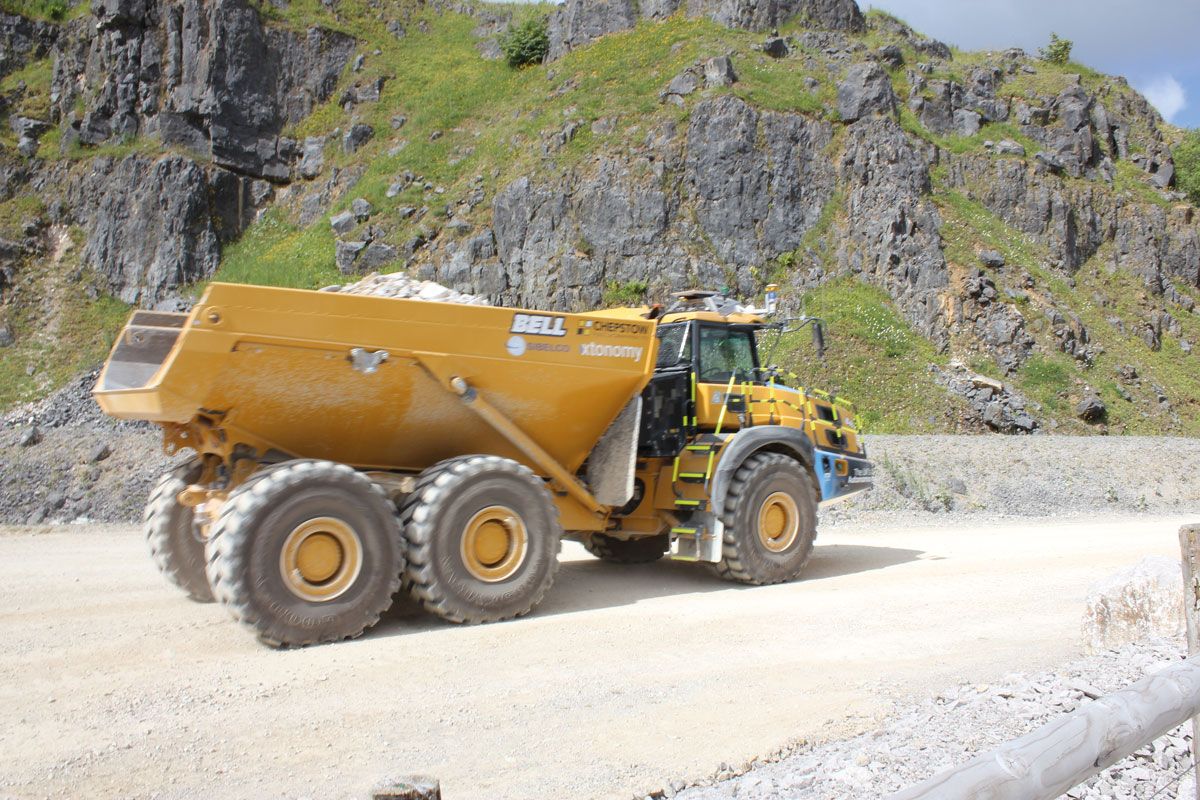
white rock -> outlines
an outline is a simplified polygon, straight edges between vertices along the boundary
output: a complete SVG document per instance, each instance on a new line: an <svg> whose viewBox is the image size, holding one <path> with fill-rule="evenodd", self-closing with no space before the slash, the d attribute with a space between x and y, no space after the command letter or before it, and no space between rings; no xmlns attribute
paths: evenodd
<svg viewBox="0 0 1200 800"><path fill-rule="evenodd" d="M1184 630L1182 576L1179 562L1165 556L1150 556L1133 566L1124 569L1093 585L1089 591L1083 625L1084 646L1092 653L1156 637L1171 637L1179 635Z"/></svg>

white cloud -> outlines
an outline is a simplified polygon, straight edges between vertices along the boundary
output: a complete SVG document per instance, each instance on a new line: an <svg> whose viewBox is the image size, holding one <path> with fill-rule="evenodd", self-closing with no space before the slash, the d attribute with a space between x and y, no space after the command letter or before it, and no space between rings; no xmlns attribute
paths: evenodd
<svg viewBox="0 0 1200 800"><path fill-rule="evenodd" d="M1172 75L1162 75L1138 87L1147 100L1161 113L1166 120L1170 121L1181 111L1187 107L1187 95L1183 86Z"/></svg>

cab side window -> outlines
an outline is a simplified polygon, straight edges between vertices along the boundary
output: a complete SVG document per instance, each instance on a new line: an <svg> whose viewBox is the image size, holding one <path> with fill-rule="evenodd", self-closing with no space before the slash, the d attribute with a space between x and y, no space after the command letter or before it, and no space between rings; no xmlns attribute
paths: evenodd
<svg viewBox="0 0 1200 800"><path fill-rule="evenodd" d="M755 367L752 334L747 331L738 331L723 327L714 327L702 326L700 330L700 346L699 381L703 383L728 383L731 377L737 382L753 380Z"/></svg>

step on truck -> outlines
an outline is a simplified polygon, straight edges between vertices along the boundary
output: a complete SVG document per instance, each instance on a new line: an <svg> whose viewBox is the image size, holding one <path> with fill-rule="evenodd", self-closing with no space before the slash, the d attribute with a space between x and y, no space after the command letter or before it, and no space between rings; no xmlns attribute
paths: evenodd
<svg viewBox="0 0 1200 800"><path fill-rule="evenodd" d="M455 623L484 623L521 616L537 606L553 582L562 538L575 539L600 559L625 565L668 558L709 564L720 578L748 584L773 584L797 578L813 552L819 506L868 487L870 469L849 402L799 386L795 378L765 364L774 335L811 323L819 346L822 328L811 319L772 323L767 313L707 292L684 293L671 306L561 313L215 283L188 314L136 311L120 335L93 394L107 415L160 425L166 452L192 455L158 482L145 509L145 532L152 555L165 576L197 602L218 601L266 644L297 646L354 638L377 622L399 593L409 593L425 610Z"/></svg>

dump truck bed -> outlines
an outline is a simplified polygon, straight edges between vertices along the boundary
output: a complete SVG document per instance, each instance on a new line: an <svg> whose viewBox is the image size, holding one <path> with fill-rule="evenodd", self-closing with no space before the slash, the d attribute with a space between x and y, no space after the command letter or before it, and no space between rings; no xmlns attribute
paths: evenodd
<svg viewBox="0 0 1200 800"><path fill-rule="evenodd" d="M448 457L485 452L528 462L512 444L463 405L449 387L452 377L462 378L567 469L576 471L621 409L641 392L653 372L657 343L654 323L647 321L415 301L218 283L211 285L190 315L137 312L123 331L94 393L105 412L117 418L186 424L199 417L219 420L223 433L264 452L274 450L289 456L326 459L361 467L418 471Z"/></svg>

